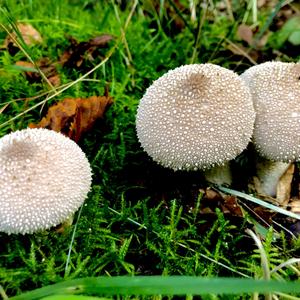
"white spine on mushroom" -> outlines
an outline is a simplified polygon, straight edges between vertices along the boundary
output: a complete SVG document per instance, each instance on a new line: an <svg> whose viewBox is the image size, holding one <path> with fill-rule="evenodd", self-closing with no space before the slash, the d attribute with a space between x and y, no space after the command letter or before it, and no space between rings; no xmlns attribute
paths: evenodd
<svg viewBox="0 0 300 300"><path fill-rule="evenodd" d="M256 115L253 137L253 142L259 154L263 157L271 162L266 161L263 166L261 161L257 166L258 170L257 174L260 180L263 184L263 188L267 195L274 196L274 191L283 169L287 168L290 162L296 161L300 161L300 64L277 62L267 62L250 68L240 76L249 87L252 94ZM275 165L278 161L278 166Z"/></svg>
<svg viewBox="0 0 300 300"><path fill-rule="evenodd" d="M1 209L0 218L0 231L8 233L31 233L40 230L46 229L59 224L78 209L86 197L91 185L91 171L89 163L85 155L76 143L59 133L45 129L27 129L11 133L0 139L0 205Z"/></svg>
<svg viewBox="0 0 300 300"><path fill-rule="evenodd" d="M250 91L238 75L231 71L213 64L195 64L182 66L170 71L155 81L147 90L140 102L138 109L136 123L137 134L140 142L145 151L158 163L176 170L187 170L208 169L225 163L234 158L245 149L252 135L255 115Z"/></svg>

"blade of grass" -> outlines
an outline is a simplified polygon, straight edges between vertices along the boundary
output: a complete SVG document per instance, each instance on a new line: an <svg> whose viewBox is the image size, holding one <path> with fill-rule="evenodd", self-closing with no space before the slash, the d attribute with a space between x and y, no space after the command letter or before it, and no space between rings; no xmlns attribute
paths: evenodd
<svg viewBox="0 0 300 300"><path fill-rule="evenodd" d="M8 104L4 104L4 106L0 108L0 114L2 114L4 110L8 107L9 104L7 103Z"/></svg>
<svg viewBox="0 0 300 300"><path fill-rule="evenodd" d="M282 0L277 3L272 12L269 16L265 23L261 29L257 34L255 37L254 44L256 44L262 37L270 26L273 20L278 13L281 8L290 2L293 2L291 1Z"/></svg>
<svg viewBox="0 0 300 300"><path fill-rule="evenodd" d="M5 106L15 102L20 101L31 101L42 97L47 95L51 93L51 91L47 91L40 93L35 96L23 98L18 98L8 101L1 103ZM102 80L94 79L82 79L82 82L96 82L100 83L101 81ZM66 83L68 84L63 84L57 87L58 90L62 89L62 88L67 86L71 83ZM1 108L0 111L0 115L3 111L3 108ZM6 107L4 108L5 109Z"/></svg>
<svg viewBox="0 0 300 300"><path fill-rule="evenodd" d="M78 223L82 212L83 206L82 204L79 210L76 222L74 227L68 252L67 257L65 268L65 272L64 276L66 276L68 273L69 265L71 257L71 253L75 238L75 236L77 228Z"/></svg>
<svg viewBox="0 0 300 300"><path fill-rule="evenodd" d="M258 292L262 293L271 292L288 292L300 293L300 287L299 281L291 282L260 280L241 278L211 278L180 276L172 276L168 277L160 276L151 276L129 277L118 276L114 277L92 277L76 279L63 282L45 287L10 298L12 300L33 300L52 295L59 294L81 294L106 295L203 295L212 293L215 294L231 294L240 295L243 293L251 293Z"/></svg>
<svg viewBox="0 0 300 300"><path fill-rule="evenodd" d="M0 295L2 298L4 300L8 299L8 297L5 292L5 291L1 285L0 286Z"/></svg>
<svg viewBox="0 0 300 300"><path fill-rule="evenodd" d="M296 263L300 263L300 258L292 258L286 261L287 262L282 263L273 269L272 269L270 273L274 273L285 267Z"/></svg>
<svg viewBox="0 0 300 300"><path fill-rule="evenodd" d="M281 293L277 292L276 294L282 297L282 298L279 299L290 300L300 300L300 298L298 297L293 296L285 294L286 293Z"/></svg>
<svg viewBox="0 0 300 300"><path fill-rule="evenodd" d="M185 25L193 35L194 31L193 29L185 18L182 12L178 8L176 4L173 0L169 0L169 2L172 7L175 11L177 15L181 18Z"/></svg>
<svg viewBox="0 0 300 300"><path fill-rule="evenodd" d="M282 208L276 206L266 202L262 200L238 191L232 189L226 188L222 186L218 186L215 188L223 192L234 195L257 204L263 206L276 212L298 220L300 220L300 215L297 214L286 210Z"/></svg>
<svg viewBox="0 0 300 300"><path fill-rule="evenodd" d="M134 12L138 3L138 0L135 0L133 4L130 12L128 16L124 25L124 29L122 26L122 23L120 17L117 5L115 5L114 1L112 1L112 5L113 5L116 18L119 24L120 24L121 38L127 53L128 61L131 65L132 61L132 56L129 47L126 37L126 31Z"/></svg>
<svg viewBox="0 0 300 300"><path fill-rule="evenodd" d="M263 276L265 280L270 280L270 272L269 265L266 253L262 244L261 241L252 230L248 229L246 229L246 233L250 235L254 241L258 248L260 254L261 260L261 264L263 272ZM272 300L272 295L268 293L265 295L265 299L268 300Z"/></svg>
<svg viewBox="0 0 300 300"><path fill-rule="evenodd" d="M102 298L96 297L87 296L77 295L65 295L61 294L63 295L56 295L43 298L40 300L109 300L112 298L106 298L100 297Z"/></svg>
<svg viewBox="0 0 300 300"><path fill-rule="evenodd" d="M201 18L199 18L197 29L197 33L194 44L192 56L190 62L190 64L193 64L195 61L198 54L199 56L199 52L198 49L201 33L203 25L207 15L207 6L205 6L202 11Z"/></svg>

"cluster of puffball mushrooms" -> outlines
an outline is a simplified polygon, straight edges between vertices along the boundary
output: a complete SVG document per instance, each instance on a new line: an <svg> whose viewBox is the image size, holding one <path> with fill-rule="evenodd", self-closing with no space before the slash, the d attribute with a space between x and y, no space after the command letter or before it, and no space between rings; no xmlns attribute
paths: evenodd
<svg viewBox="0 0 300 300"><path fill-rule="evenodd" d="M203 170L205 176L208 181L219 184L231 184L232 180L229 161L233 159L245 149L251 140L260 156L256 162L257 173L263 193L273 197L276 193L276 186L279 179L289 166L291 162L300 160L300 64L277 62L267 62L251 67L240 76L234 72L219 66L211 64L198 64L182 66L168 72L158 79L148 88L139 105L137 115L136 125L138 138L143 148L153 160L164 166L177 170Z"/></svg>
<svg viewBox="0 0 300 300"><path fill-rule="evenodd" d="M228 162L241 153L251 140L262 158L257 164L257 174L261 181L264 192L272 197L276 191L276 183L292 161L298 161L300 157L300 64L276 62L268 62L250 68L240 76L232 71L213 64L196 64L182 66L170 71L155 81L147 90L140 102L137 113L136 126L138 138L145 151L158 163L174 170L203 170L208 181L231 184L231 174ZM8 134L0 139L0 232L25 234L47 229L64 221L82 205L90 189L92 178L91 168L85 155L77 144L60 133L45 129L25 129Z"/></svg>

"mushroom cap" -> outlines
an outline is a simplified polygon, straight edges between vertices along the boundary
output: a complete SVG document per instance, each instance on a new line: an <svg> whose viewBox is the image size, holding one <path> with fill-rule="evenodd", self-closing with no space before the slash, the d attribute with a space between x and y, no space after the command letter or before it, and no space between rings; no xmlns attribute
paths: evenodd
<svg viewBox="0 0 300 300"><path fill-rule="evenodd" d="M249 142L252 134L255 115L250 90L235 72L213 64L193 64L182 66L168 72L154 82L146 91L138 106L136 122L137 136L144 150L157 162L164 166L176 170L180 169L189 170L205 169L217 165L221 165L234 158L244 150Z"/></svg>
<svg viewBox="0 0 300 300"><path fill-rule="evenodd" d="M271 160L285 162L300 161L300 64L279 62L267 62L251 67L240 76L248 85L252 94L256 115L253 138L253 142L257 150L260 155Z"/></svg>
<svg viewBox="0 0 300 300"><path fill-rule="evenodd" d="M58 225L78 209L86 197L91 185L91 169L88 161L84 153L76 143L59 133L46 129L25 129L8 134L0 139L0 230L9 234L14 233L31 233Z"/></svg>

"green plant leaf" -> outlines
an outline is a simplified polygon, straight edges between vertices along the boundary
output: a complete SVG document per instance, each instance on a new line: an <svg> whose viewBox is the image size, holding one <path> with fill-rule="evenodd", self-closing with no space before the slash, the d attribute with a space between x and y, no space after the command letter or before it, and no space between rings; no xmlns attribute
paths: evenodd
<svg viewBox="0 0 300 300"><path fill-rule="evenodd" d="M72 280L63 282L45 287L10 298L12 300L31 300L40 299L47 296L58 294L75 294L112 295L202 295L211 293L216 294L231 294L277 292L291 292L300 293L300 286L299 281L292 282L272 281L260 280L241 278L214 278L200 277L178 276L162 277L164 276L147 276L131 277L117 276L115 277L91 277Z"/></svg>
<svg viewBox="0 0 300 300"><path fill-rule="evenodd" d="M60 295L55 295L46 297L41 299L42 300L109 300L112 298L103 298L87 296L77 295L68 295L62 294Z"/></svg>

